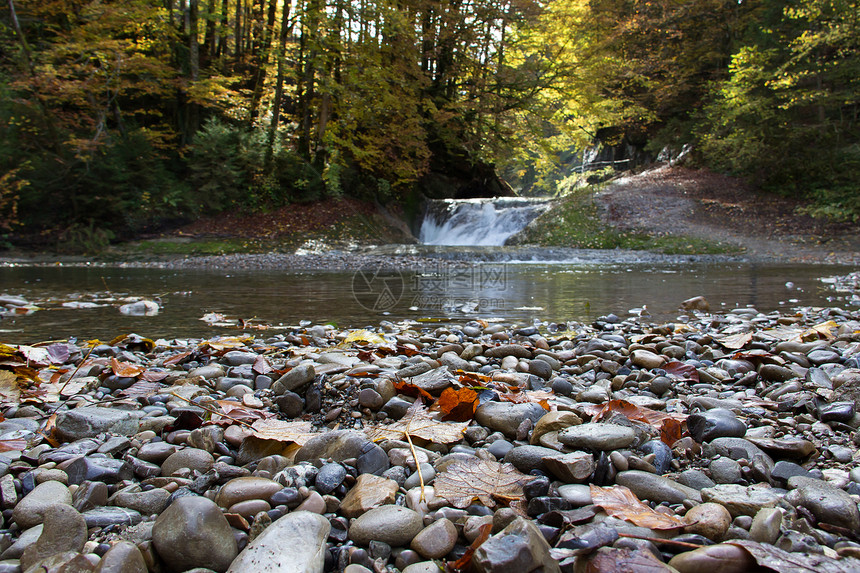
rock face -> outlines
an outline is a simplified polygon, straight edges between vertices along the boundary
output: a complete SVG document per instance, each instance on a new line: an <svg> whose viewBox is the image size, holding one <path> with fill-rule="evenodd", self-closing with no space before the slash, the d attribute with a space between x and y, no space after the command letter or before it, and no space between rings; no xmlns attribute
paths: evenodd
<svg viewBox="0 0 860 573"><path fill-rule="evenodd" d="M225 572L238 553L237 545L228 521L215 503L208 499L200 496L187 496L176 499L156 520L152 530L152 541L159 555L173 570L182 571L196 567L205 567L219 573Z"/></svg>
<svg viewBox="0 0 860 573"><path fill-rule="evenodd" d="M244 573L248 571L263 573L323 573L326 543L331 527L329 521L323 517L314 513L298 511L283 516L270 525L243 550L233 562L228 571L232 573Z"/></svg>

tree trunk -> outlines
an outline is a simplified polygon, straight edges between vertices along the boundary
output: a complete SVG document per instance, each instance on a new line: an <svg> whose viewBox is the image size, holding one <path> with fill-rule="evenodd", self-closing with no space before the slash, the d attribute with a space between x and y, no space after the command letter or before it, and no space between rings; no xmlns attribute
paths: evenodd
<svg viewBox="0 0 860 573"><path fill-rule="evenodd" d="M21 44L25 67L28 73L32 74L33 70L31 60L32 60L30 48L24 35L17 17L13 0L8 0L9 9L15 32L18 37Z"/></svg>
<svg viewBox="0 0 860 573"><path fill-rule="evenodd" d="M275 138L277 134L277 130L280 118L285 70L286 66L286 41L292 27L290 23L290 4L291 0L284 0L282 14L282 19L278 43L277 58L277 75L274 95L272 119L269 128L265 160L266 170L270 169L273 156Z"/></svg>

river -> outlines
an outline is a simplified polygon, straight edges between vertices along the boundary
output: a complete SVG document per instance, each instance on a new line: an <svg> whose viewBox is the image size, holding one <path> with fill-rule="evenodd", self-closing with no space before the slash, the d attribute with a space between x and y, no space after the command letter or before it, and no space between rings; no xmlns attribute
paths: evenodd
<svg viewBox="0 0 860 573"><path fill-rule="evenodd" d="M341 328L379 325L379 321L463 322L472 318L497 319L518 323L578 321L587 322L610 312L626 318L629 310L646 306L652 322L676 320L682 300L699 295L707 297L714 311L750 305L764 312L802 306L845 306L850 303L837 297L819 278L849 272L851 268L838 266L769 264L742 262L613 262L607 256L599 262L492 262L451 264L442 259L418 269L382 272L371 269L360 271L212 270L170 270L153 268L0 266L0 294L20 295L42 309L27 315L4 317L0 322L0 342L25 343L68 338L109 340L119 334L132 332L151 338L203 337L240 332L237 328L211 326L200 319L215 312L230 319L254 320L272 334L306 320L317 324L332 322ZM162 311L151 317L125 316L118 311L119 299L130 296L158 299ZM67 308L61 304L84 302L106 305L95 308Z"/></svg>

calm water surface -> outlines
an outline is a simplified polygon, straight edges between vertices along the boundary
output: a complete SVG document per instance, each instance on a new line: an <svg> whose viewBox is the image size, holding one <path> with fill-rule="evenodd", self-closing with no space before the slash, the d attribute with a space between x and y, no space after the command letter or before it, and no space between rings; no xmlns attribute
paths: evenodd
<svg viewBox="0 0 860 573"><path fill-rule="evenodd" d="M213 311L232 318L257 319L274 326L334 322L340 328L377 325L380 320L437 319L456 322L479 316L529 324L533 321L588 321L611 311L624 318L630 309L646 306L654 322L676 318L680 301L703 294L715 309L751 305L762 311L803 306L846 306L818 279L851 271L846 267L739 263L629 264L551 264L475 263L455 267L444 262L418 271L376 273L372 270L354 272L233 271L58 267L0 267L0 293L22 296L44 308L30 315L0 319L0 341L19 343L72 337L110 339L119 334L134 332L151 338L206 337L237 331L210 326L199 319ZM129 317L118 313L118 301L97 309L63 309L62 302L99 300L129 296L158 298L163 310L155 317Z"/></svg>

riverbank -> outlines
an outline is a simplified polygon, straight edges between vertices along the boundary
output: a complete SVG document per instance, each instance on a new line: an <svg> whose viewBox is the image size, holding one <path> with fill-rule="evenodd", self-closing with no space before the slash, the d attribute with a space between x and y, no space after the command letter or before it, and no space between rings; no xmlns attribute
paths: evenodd
<svg viewBox="0 0 860 573"><path fill-rule="evenodd" d="M62 341L43 346L2 346L0 493L4 509L0 557L8 567L70 564L137 571L202 567L221 572L290 565L294 570L427 572L446 562L455 570L507 571L513 558L526 569L616 571L621 563L638 570L694 572L704 567L804 571L860 571L860 471L857 467L860 420L860 312L806 308L763 314L748 307L713 313L697 300L684 320L653 324L647 317L604 315L591 323L565 322L534 326L467 320L440 325L383 321L369 331L310 324L272 335L152 340L131 334L91 346ZM856 277L835 282L850 289Z"/></svg>
<svg viewBox="0 0 860 573"><path fill-rule="evenodd" d="M801 203L772 195L763 195L745 187L740 181L709 172L664 166L609 182L596 189L582 189L561 200L517 237L515 243L539 247L585 250L602 249L623 258L710 257L714 259L818 264L860 264L860 227L856 224L815 219L803 214ZM288 206L271 213L245 214L224 214L140 240L92 249L84 255L28 250L0 251L0 261L9 264L97 264L175 268L280 268L337 269L385 266L407 268L427 265L438 254L427 255L411 247L416 241L402 212L348 199ZM380 251L379 245L395 246Z"/></svg>

